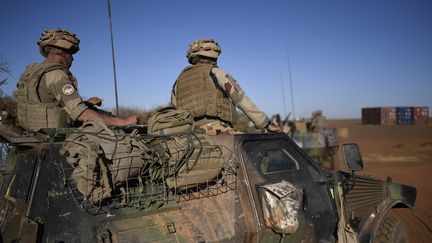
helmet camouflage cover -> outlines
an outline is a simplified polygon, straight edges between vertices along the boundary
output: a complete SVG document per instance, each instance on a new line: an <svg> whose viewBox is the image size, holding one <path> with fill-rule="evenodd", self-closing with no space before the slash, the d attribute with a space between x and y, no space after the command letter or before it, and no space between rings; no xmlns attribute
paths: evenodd
<svg viewBox="0 0 432 243"><path fill-rule="evenodd" d="M216 59L221 53L221 49L217 42L212 39L208 39L204 38L205 39L199 39L189 44L188 50L187 51L187 55L186 55L189 61L192 57L199 55Z"/></svg>
<svg viewBox="0 0 432 243"><path fill-rule="evenodd" d="M313 112L312 111L312 116L317 116L322 115L322 110L319 109L317 110Z"/></svg>
<svg viewBox="0 0 432 243"><path fill-rule="evenodd" d="M74 54L79 51L79 44L80 40L78 38L75 33L69 31L64 29L50 29L43 32L41 37L37 43L39 45L39 49L42 55L45 56L47 55L45 48L47 46L51 46L63 49L64 50L71 54Z"/></svg>

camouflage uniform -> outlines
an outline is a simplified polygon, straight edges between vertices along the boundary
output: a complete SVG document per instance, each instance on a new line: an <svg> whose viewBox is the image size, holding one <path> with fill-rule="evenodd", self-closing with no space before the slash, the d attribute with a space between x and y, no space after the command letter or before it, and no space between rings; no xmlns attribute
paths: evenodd
<svg viewBox="0 0 432 243"><path fill-rule="evenodd" d="M36 132L42 128L58 128L71 126L74 121L88 108L83 102L77 90L77 81L63 64L46 62L28 65L17 84L17 116L20 126L27 130ZM47 53L45 47L57 47L72 54L78 51L78 45L79 41L74 34L65 30L56 29L43 32L41 39L38 43L42 54L46 57Z"/></svg>
<svg viewBox="0 0 432 243"><path fill-rule="evenodd" d="M173 107L184 109L189 109L194 117L197 127L204 129L208 135L225 134L233 134L235 131L232 126L233 120L232 116L237 106L252 121L256 128L262 129L266 127L270 122L266 114L257 107L245 93L234 78L229 74L214 64L210 63L192 63L192 66L186 67L181 73L174 84L171 97L171 103ZM216 59L220 53L220 49L215 41L208 39L202 39L194 42L190 45L187 56L190 62L194 54Z"/></svg>
<svg viewBox="0 0 432 243"><path fill-rule="evenodd" d="M322 115L322 111L320 110L316 110L318 111L312 112L312 117L310 126L310 130L314 132L318 132L327 128L327 119L323 116Z"/></svg>

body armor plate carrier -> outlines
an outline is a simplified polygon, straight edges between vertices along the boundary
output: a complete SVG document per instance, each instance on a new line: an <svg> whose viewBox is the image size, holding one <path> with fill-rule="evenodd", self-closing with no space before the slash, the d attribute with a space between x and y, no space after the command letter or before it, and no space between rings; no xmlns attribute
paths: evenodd
<svg viewBox="0 0 432 243"><path fill-rule="evenodd" d="M76 82L71 73L61 64L47 63L43 63L29 64L17 83L17 116L19 123L19 125L27 131L36 132L42 128L58 128L67 127L70 122L69 116L57 101L46 103L41 100L38 91L42 77L46 73L55 70L61 70L65 71L72 81L76 89Z"/></svg>
<svg viewBox="0 0 432 243"><path fill-rule="evenodd" d="M210 75L211 69L216 66L209 64L200 64L186 67L179 76L176 82L177 90L176 89L177 108L185 109L189 109L195 118L198 119L205 117L216 117L232 124L232 115L234 108L228 97L223 92L213 80Z"/></svg>

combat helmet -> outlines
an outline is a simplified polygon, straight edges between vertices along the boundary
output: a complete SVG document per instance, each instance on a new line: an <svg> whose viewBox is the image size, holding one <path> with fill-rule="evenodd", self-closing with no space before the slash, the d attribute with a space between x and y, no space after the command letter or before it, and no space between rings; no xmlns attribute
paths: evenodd
<svg viewBox="0 0 432 243"><path fill-rule="evenodd" d="M37 43L41 54L46 57L47 53L44 47L50 46L60 48L71 54L74 54L79 51L79 43L80 41L76 35L76 34L65 29L60 29L52 29L46 30L42 33L41 37Z"/></svg>
<svg viewBox="0 0 432 243"><path fill-rule="evenodd" d="M186 55L189 61L194 57L199 55L212 58L217 59L218 57L221 53L221 49L217 42L212 39L209 39L205 38L203 39L199 39L189 44L188 50L187 51L187 55Z"/></svg>
<svg viewBox="0 0 432 243"><path fill-rule="evenodd" d="M312 116L318 116L322 115L322 110L319 109L317 110L313 112L312 111Z"/></svg>

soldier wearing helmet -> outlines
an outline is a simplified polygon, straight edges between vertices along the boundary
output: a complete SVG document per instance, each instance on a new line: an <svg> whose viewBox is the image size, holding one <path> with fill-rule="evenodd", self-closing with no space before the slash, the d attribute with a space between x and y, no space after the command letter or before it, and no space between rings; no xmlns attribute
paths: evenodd
<svg viewBox="0 0 432 243"><path fill-rule="evenodd" d="M173 86L171 98L171 103L175 108L189 109L193 115L197 126L205 130L207 134L215 135L218 134L231 134L235 133L232 125L233 121L233 113L237 106L252 121L256 128L260 129L264 128L272 132L280 131L279 126L270 122L266 114L259 109L243 91L235 79L221 68L217 66L217 59L221 53L221 49L217 42L212 39L198 39L190 44L187 51L188 62L192 65L187 67L181 72Z"/></svg>
<svg viewBox="0 0 432 243"><path fill-rule="evenodd" d="M46 59L41 63L29 64L19 80L17 86L17 116L19 125L27 131L36 132L43 128L59 128L73 126L74 121L96 120L100 120L109 125L137 124L138 119L135 115L124 119L111 116L99 112L94 106L101 106L102 100L94 96L87 101L83 101L77 90L77 81L69 70L73 61L73 54L79 51L79 39L75 34L67 30L61 29L51 29L43 32L38 44L40 52Z"/></svg>
<svg viewBox="0 0 432 243"><path fill-rule="evenodd" d="M312 117L310 125L310 130L313 132L318 132L323 130L327 128L327 121L326 117L322 115L322 111L319 109L313 112L312 113Z"/></svg>

